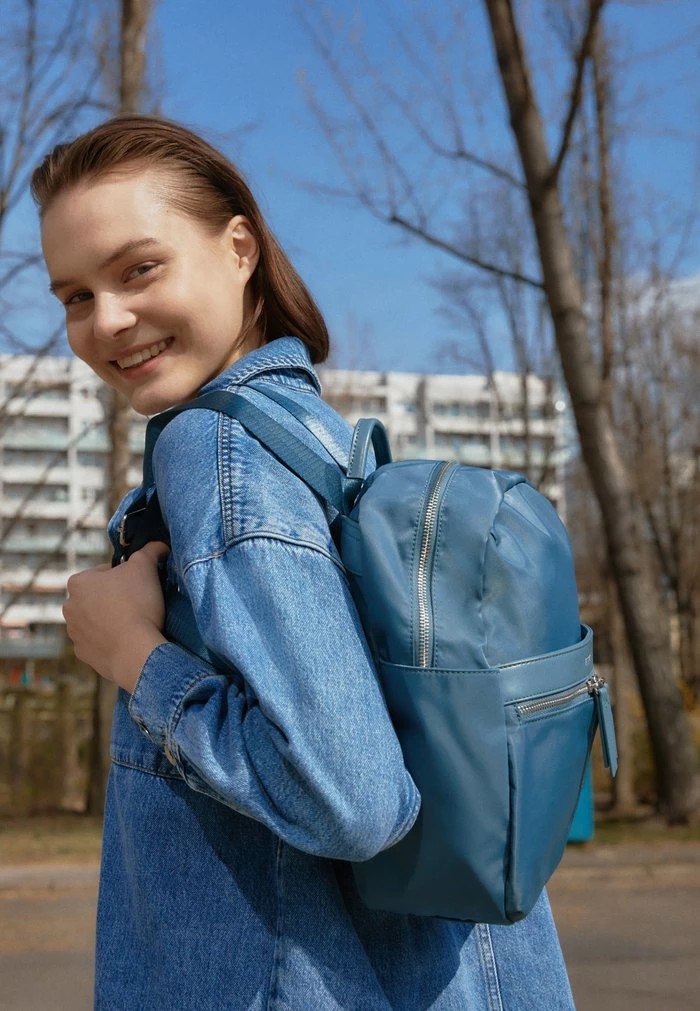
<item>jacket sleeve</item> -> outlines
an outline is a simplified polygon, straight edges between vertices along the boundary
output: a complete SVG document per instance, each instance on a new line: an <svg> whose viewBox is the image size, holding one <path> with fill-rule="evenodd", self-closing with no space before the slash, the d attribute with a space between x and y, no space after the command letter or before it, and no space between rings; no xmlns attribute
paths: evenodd
<svg viewBox="0 0 700 1011"><path fill-rule="evenodd" d="M209 650L223 662L214 669L176 643L161 644L148 658L130 701L130 713L147 736L162 748L190 786L259 821L296 848L325 857L365 860L400 839L415 821L421 799L405 767L343 571L335 560L316 546L267 535L245 538L213 556L188 564L183 585L197 619L198 631Z"/></svg>

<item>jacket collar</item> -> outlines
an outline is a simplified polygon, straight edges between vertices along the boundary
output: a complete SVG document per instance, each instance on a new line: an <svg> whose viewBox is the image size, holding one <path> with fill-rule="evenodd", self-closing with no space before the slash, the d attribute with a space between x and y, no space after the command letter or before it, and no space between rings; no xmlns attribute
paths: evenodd
<svg viewBox="0 0 700 1011"><path fill-rule="evenodd" d="M320 383L311 362L307 347L298 337L283 337L274 340L244 355L203 387L200 393L241 385L265 373L284 371L294 371L303 375L317 392L321 391Z"/></svg>

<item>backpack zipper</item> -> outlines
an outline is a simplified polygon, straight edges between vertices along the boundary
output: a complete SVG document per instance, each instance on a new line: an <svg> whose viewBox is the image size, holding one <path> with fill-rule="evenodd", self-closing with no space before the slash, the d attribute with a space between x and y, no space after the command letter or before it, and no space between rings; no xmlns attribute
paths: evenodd
<svg viewBox="0 0 700 1011"><path fill-rule="evenodd" d="M585 694L593 696L597 695L606 683L605 679L595 674L584 683L576 688L564 693L531 702L517 704L516 709L518 715L527 715L552 709L569 703L578 697Z"/></svg>
<svg viewBox="0 0 700 1011"><path fill-rule="evenodd" d="M594 674L583 684L572 690L542 699L516 705L516 711L520 717L554 709L571 702L581 695L588 694L594 699L600 733L604 765L615 777L618 761L613 714L610 704L607 681L598 674Z"/></svg>
<svg viewBox="0 0 700 1011"><path fill-rule="evenodd" d="M430 579L434 542L440 503L446 484L448 473L458 465L447 461L442 463L436 475L425 507L417 569L417 595L419 628L418 629L418 667L430 667L432 616L430 588Z"/></svg>

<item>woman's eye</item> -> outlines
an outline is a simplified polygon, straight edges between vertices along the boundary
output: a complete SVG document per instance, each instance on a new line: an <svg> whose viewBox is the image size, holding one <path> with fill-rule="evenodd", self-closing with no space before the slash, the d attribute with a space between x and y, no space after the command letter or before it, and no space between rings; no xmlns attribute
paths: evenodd
<svg viewBox="0 0 700 1011"><path fill-rule="evenodd" d="M91 291L81 291L75 293L67 298L64 302L65 307L78 305L86 301L92 297Z"/></svg>
<svg viewBox="0 0 700 1011"><path fill-rule="evenodd" d="M129 269L126 275L126 279L129 280L143 276L155 268L156 264L151 262L149 263L139 264Z"/></svg>

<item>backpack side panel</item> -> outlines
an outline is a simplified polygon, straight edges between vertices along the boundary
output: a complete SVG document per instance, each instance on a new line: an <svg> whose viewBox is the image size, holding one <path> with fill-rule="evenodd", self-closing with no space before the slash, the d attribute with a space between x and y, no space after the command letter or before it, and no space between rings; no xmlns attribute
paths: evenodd
<svg viewBox="0 0 700 1011"><path fill-rule="evenodd" d="M485 638L484 653L490 667L548 653L574 645L580 640L580 620L573 557L568 535L552 504L531 485L524 482L507 487L487 539L483 562L481 602Z"/></svg>

